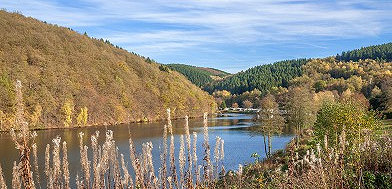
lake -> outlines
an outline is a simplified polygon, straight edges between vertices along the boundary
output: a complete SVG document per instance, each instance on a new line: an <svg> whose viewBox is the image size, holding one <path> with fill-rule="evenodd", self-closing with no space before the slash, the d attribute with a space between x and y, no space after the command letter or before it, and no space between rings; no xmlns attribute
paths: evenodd
<svg viewBox="0 0 392 189"><path fill-rule="evenodd" d="M101 132L99 139L101 145L104 140L106 130L112 130L114 133L114 139L119 149L119 153L124 154L125 160L129 162L129 134L130 132L138 153L141 151L141 147L143 143L151 141L153 144L153 158L156 169L159 167L159 146L162 146L162 140L163 126L166 122L156 122L154 123L137 123L112 126L91 127L70 129L61 129L43 130L37 131L37 135L36 141L38 148L39 170L42 170L41 179L44 178L44 164L45 160L44 156L45 152L46 144L50 143L52 146L52 139L58 136L67 142L70 174L71 178L71 184L74 185L76 175L80 169L79 138L77 133L84 132L84 144L91 144L90 136L97 131ZM252 127L257 127L257 124L252 121L253 115L249 114L223 114L223 117L214 117L208 119L211 153L212 155L215 144L215 140L217 136L221 137L224 141L224 148L225 152L224 165L226 170L238 168L238 164L246 164L254 161L250 154L257 152L261 157L265 157L263 138L262 134L249 129ZM13 161L18 160L18 153L8 133L0 133L0 161L8 187L11 186ZM200 161L202 159L203 153L202 145L203 139L203 118L189 119L190 133L196 132L198 135L197 139L198 145L197 153ZM293 132L286 131L281 134L274 136L272 140L272 147L273 151L284 148L285 146L294 136ZM172 120L173 130L175 135L176 155L178 158L179 139L181 134L185 134L184 126L185 120ZM132 164L128 163L129 167Z"/></svg>

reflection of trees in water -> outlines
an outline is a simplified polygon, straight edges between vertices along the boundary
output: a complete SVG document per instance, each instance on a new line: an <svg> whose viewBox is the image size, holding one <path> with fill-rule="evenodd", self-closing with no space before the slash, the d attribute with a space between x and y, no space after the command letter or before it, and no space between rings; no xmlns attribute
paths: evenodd
<svg viewBox="0 0 392 189"><path fill-rule="evenodd" d="M286 124L282 129L282 134L291 134L295 133L295 127L293 127L289 125Z"/></svg>
<svg viewBox="0 0 392 189"><path fill-rule="evenodd" d="M238 119L231 119L231 125L237 125L239 121Z"/></svg>

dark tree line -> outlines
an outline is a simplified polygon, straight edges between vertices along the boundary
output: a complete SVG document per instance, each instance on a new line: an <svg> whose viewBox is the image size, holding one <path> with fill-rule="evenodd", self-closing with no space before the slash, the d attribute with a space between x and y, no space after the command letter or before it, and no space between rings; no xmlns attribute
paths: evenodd
<svg viewBox="0 0 392 189"><path fill-rule="evenodd" d="M210 76L216 76L223 77L228 74L224 72L219 70L213 69L213 71L218 73L220 74L215 74L201 68L195 66L180 64L168 64L167 66L171 69L176 71L182 74L189 80L194 84L200 87L207 86L205 85L214 81L214 79Z"/></svg>
<svg viewBox="0 0 392 189"><path fill-rule="evenodd" d="M208 92L212 92L216 90L225 90L229 91L233 94L240 94L246 91L252 91L253 89L257 89L264 93L265 93L273 87L280 87L278 86L287 87L289 81L294 78L302 75L302 70L301 66L305 64L309 59L297 59L295 60L287 60L278 62L271 64L257 66L253 68L247 70L243 72L240 72L222 81L213 83L205 87Z"/></svg>
<svg viewBox="0 0 392 189"><path fill-rule="evenodd" d="M336 59L342 61L348 61L352 60L353 61L357 61L360 59L364 60L367 59L381 60L390 61L392 60L392 43L386 43L384 44L371 46L367 47L363 47L359 49L354 50L340 53L336 57Z"/></svg>

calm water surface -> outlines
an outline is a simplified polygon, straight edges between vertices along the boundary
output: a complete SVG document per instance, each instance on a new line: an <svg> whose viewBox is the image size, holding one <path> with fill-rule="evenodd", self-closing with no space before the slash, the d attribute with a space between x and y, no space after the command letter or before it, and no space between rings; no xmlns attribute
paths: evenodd
<svg viewBox="0 0 392 189"><path fill-rule="evenodd" d="M78 132L85 132L85 137L84 144L91 144L90 136L98 130L100 133L100 145L104 141L105 131L111 129L114 133L114 137L120 153L124 154L125 161L129 161L129 132L135 144L137 152L141 151L142 143L151 141L154 147L152 153L153 153L155 168L159 168L159 146L162 146L162 135L164 122L157 123L133 124L123 125L94 127L71 129L58 129L37 131L38 136L36 140L38 148L39 169L42 170L41 178L45 178L43 173L45 157L44 159L46 144L51 143L52 139L59 136L67 142L69 163L70 164L71 184L75 183L76 174L80 171L80 160ZM224 148L225 152L224 165L226 169L237 169L238 164L246 164L254 161L250 154L257 152L261 157L265 156L263 138L262 134L251 131L250 129L258 125L252 121L253 115L237 114L224 114L226 117L215 117L208 120L211 151L212 155L215 144L215 140L217 136L221 137L225 142ZM8 187L11 186L13 161L18 160L18 153L8 133L0 133L0 161ZM198 159L201 160L203 153L202 145L203 139L203 119L190 119L189 124L191 133L195 131L198 135ZM272 148L274 151L278 149L283 149L288 142L294 137L292 132L287 131L282 134L274 136L272 142ZM173 122L176 146L176 155L178 158L179 139L181 134L185 134L184 126L185 120L174 120Z"/></svg>

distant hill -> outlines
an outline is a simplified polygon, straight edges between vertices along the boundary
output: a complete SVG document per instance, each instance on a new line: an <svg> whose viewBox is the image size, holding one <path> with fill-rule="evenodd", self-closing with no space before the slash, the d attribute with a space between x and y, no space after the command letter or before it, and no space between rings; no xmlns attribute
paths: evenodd
<svg viewBox="0 0 392 189"><path fill-rule="evenodd" d="M189 65L181 64L167 64L167 66L171 69L176 71L182 74L190 80L191 82L200 87L202 87L209 83L210 83L216 80L220 80L229 75L231 75L229 73L216 69L212 68L198 67Z"/></svg>
<svg viewBox="0 0 392 189"><path fill-rule="evenodd" d="M392 61L392 43L385 43L385 44L369 46L370 47L362 47L362 48L349 51L340 53L336 57L336 59L342 61L357 61L361 59L363 60L368 59L381 60L388 61Z"/></svg>
<svg viewBox="0 0 392 189"><path fill-rule="evenodd" d="M35 124L31 127L62 127L66 116L66 107L71 109L72 126L76 125L76 118L82 107L88 107L88 125L98 125L162 119L166 118L166 109L171 107L174 117L193 116L200 116L206 111L210 112L214 110L215 103L212 97L190 82L182 75L152 61L114 46L107 41L90 38L86 35L82 35L68 28L61 27L17 14L0 11L0 118L2 128L10 125L14 120L15 104L15 89L14 84L17 79L21 80L23 84L24 102L26 106L25 113L27 118ZM33 118L39 120L33 122Z"/></svg>
<svg viewBox="0 0 392 189"><path fill-rule="evenodd" d="M205 87L205 90L211 93L216 90L225 90L229 91L233 94L240 94L246 91L252 91L253 89L257 89L264 93L271 89L273 87L279 87L277 86L287 87L289 81L294 78L302 75L302 70L301 66L305 64L309 60L305 59L297 59L295 60L287 60L273 63L273 64L262 65L251 68L245 71L240 72L217 82L213 82L213 83Z"/></svg>

